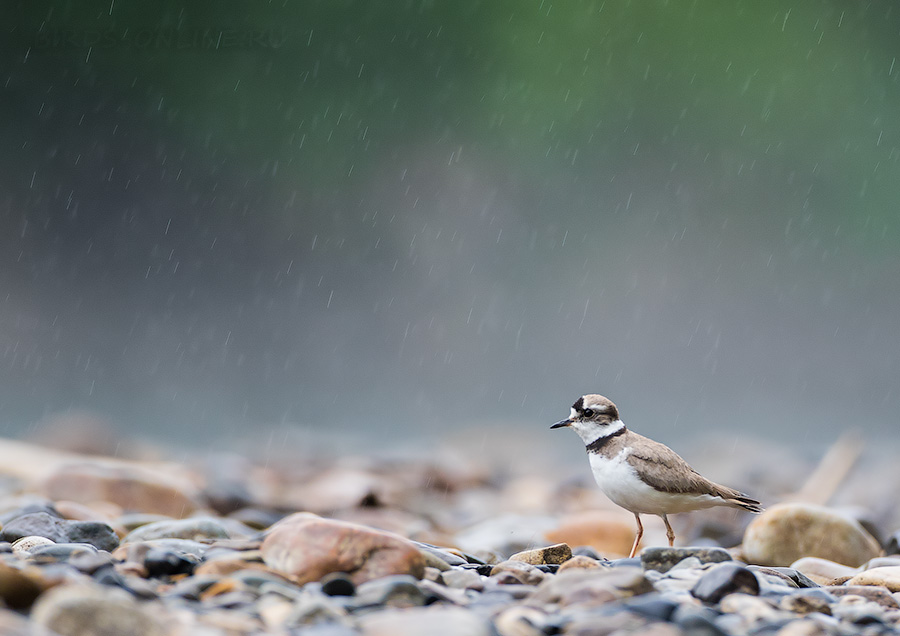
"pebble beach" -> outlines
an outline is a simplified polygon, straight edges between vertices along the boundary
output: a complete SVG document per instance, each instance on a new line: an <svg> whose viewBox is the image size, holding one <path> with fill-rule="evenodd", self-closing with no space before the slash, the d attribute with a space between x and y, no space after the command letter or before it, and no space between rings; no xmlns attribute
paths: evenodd
<svg viewBox="0 0 900 636"><path fill-rule="evenodd" d="M635 532L633 515L608 503L595 487L586 465L560 468L541 461L540 448L471 451L464 443L449 443L426 453L382 455L341 454L308 448L175 455L144 447L112 455L97 449L54 448L38 443L0 439L0 634L66 636L304 634L327 636L410 636L414 635L507 636L639 634L667 635L776 634L787 636L900 633L900 471L889 461L868 460L846 439L812 459L775 448L756 448L739 462L726 453L709 453L701 472L760 497L767 509L761 516L723 508L673 516L677 546L669 549L660 520L647 516L640 556L626 559Z"/></svg>

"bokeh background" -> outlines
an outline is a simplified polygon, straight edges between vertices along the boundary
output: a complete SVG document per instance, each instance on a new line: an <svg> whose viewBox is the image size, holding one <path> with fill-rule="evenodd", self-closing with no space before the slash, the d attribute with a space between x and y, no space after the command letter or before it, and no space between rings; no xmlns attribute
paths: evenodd
<svg viewBox="0 0 900 636"><path fill-rule="evenodd" d="M30 436L64 413L90 413L130 435L198 444L293 428L339 433L353 440L436 439L468 430L505 431L541 439L581 393L602 392L617 402L631 428L667 440L716 431L818 445L853 427L879 442L900 438L900 9L895 2L554 2L158 1L18 1L3 3L0 102L0 433Z"/></svg>

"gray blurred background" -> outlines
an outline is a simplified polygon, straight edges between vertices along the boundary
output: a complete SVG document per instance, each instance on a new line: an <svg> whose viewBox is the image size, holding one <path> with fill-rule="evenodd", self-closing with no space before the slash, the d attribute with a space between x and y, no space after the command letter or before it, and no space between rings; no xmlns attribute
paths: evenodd
<svg viewBox="0 0 900 636"><path fill-rule="evenodd" d="M874 440L897 440L900 405L900 11L895 2L418 2L45 1L4 4L0 102L0 434L33 435L66 413L89 413L129 435L191 443L232 440L286 428L353 433L354 440L436 439L470 429L507 430L575 448L546 431L581 393L600 392L615 400L630 427L672 443L680 436L716 431L801 443L825 443L852 425Z"/></svg>

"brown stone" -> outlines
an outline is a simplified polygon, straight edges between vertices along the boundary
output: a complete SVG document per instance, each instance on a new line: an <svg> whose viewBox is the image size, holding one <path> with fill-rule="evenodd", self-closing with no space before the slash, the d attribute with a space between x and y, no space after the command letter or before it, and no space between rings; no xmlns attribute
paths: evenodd
<svg viewBox="0 0 900 636"><path fill-rule="evenodd" d="M278 571L297 578L300 584L318 580L331 572L346 572L356 584L393 574L409 574L421 579L424 573L424 558L415 544L397 535L350 523L317 517L308 513L296 513L276 523L268 533L261 546L262 555L266 564Z"/></svg>
<svg viewBox="0 0 900 636"><path fill-rule="evenodd" d="M0 560L0 598L6 606L15 609L24 609L29 608L46 586L22 571L5 563Z"/></svg>
<svg viewBox="0 0 900 636"><path fill-rule="evenodd" d="M515 561L519 561L534 565L561 564L572 558L572 552L570 547L565 543L559 543L550 546L523 551L510 556L508 560Z"/></svg>
<svg viewBox="0 0 900 636"><path fill-rule="evenodd" d="M614 511L588 511L564 517L560 522L558 527L545 533L546 539L556 543L565 543L571 546L591 546L603 555L621 556L629 554L636 532L633 516L621 514Z"/></svg>
<svg viewBox="0 0 900 636"><path fill-rule="evenodd" d="M854 576L847 581L847 585L883 586L892 592L900 592L900 566L885 566L866 570Z"/></svg>
<svg viewBox="0 0 900 636"><path fill-rule="evenodd" d="M800 503L785 503L771 507L752 521L745 533L742 547L745 556L751 563L774 566L786 566L803 557L818 557L853 567L859 566L880 553L880 547L874 538L856 521L824 506Z"/></svg>
<svg viewBox="0 0 900 636"><path fill-rule="evenodd" d="M197 509L196 489L189 483L164 470L150 468L135 464L98 463L69 464L62 466L49 476L43 484L43 489L48 497L55 500L65 499L84 504L101 501L111 502L121 506L124 510L157 513L177 518L185 517Z"/></svg>
<svg viewBox="0 0 900 636"><path fill-rule="evenodd" d="M271 573L276 576L283 577L282 573L276 571L265 564L257 561L249 560L238 558L221 558L207 561L206 561L197 566L194 572L195 575L208 575L222 577L227 576L235 572L247 570L261 571Z"/></svg>
<svg viewBox="0 0 900 636"><path fill-rule="evenodd" d="M543 581L547 575L534 565L525 562L514 560L507 560L493 566L490 576L496 579L501 583L519 583L527 585L535 585Z"/></svg>
<svg viewBox="0 0 900 636"><path fill-rule="evenodd" d="M576 555L559 566L558 572L566 571L572 569L595 569L604 567L601 561L582 555Z"/></svg>

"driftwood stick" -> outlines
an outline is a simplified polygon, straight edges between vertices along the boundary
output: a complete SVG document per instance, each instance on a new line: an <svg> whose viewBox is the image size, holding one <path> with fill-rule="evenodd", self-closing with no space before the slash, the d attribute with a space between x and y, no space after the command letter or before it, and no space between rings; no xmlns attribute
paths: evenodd
<svg viewBox="0 0 900 636"><path fill-rule="evenodd" d="M852 430L845 433L833 443L797 492L784 499L826 505L835 494L860 457L864 446L860 430Z"/></svg>

